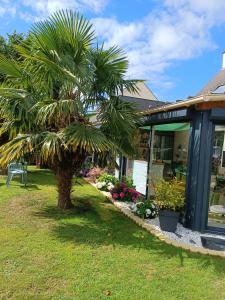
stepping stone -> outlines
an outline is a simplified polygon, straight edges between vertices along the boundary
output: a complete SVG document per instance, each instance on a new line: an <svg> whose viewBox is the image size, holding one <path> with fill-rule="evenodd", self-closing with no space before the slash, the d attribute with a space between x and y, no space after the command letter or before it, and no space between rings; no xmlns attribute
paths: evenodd
<svg viewBox="0 0 225 300"><path fill-rule="evenodd" d="M213 250L221 251L225 251L225 239L216 238L208 236L201 236L201 239L203 247Z"/></svg>

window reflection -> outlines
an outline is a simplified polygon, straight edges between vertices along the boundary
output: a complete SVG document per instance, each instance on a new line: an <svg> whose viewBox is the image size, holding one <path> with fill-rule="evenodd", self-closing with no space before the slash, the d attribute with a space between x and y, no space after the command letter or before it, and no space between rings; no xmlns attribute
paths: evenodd
<svg viewBox="0 0 225 300"><path fill-rule="evenodd" d="M225 126L215 125L215 131L213 144L212 163L211 179L210 186L209 208L208 217L208 225L214 227L218 227L225 228Z"/></svg>
<svg viewBox="0 0 225 300"><path fill-rule="evenodd" d="M179 180L183 182L183 188L185 192L186 179L187 173L187 165L188 149L189 139L190 123L169 123L171 124L154 125L153 128L151 148L151 157L149 175L149 195L154 197L154 186L159 180L163 179L168 181L175 177Z"/></svg>

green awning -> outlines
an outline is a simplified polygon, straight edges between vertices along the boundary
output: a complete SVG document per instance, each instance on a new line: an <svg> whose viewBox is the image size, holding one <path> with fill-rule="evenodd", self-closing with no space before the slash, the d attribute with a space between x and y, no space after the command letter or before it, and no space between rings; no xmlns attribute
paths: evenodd
<svg viewBox="0 0 225 300"><path fill-rule="evenodd" d="M189 130L190 128L190 124L188 123L172 123L168 124L162 124L153 126L154 129L158 131L182 131ZM150 130L151 127L149 126L142 126L144 127L140 127L140 129L146 130Z"/></svg>
<svg viewBox="0 0 225 300"><path fill-rule="evenodd" d="M144 127L140 127L140 129L146 130L150 130L151 127L149 126L142 126Z"/></svg>
<svg viewBox="0 0 225 300"><path fill-rule="evenodd" d="M190 124L188 123L171 123L169 124L165 124L157 125L153 126L154 129L158 131L182 131L189 130L190 128Z"/></svg>

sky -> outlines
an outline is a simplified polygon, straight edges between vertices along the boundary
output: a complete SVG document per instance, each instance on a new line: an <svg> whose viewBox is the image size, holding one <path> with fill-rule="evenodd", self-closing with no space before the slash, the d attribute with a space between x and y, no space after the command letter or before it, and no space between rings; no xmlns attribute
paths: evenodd
<svg viewBox="0 0 225 300"><path fill-rule="evenodd" d="M48 17L51 14L60 9L72 9L80 12L92 22L99 40L104 42L106 47L117 45L124 49L127 54L130 63L127 78L144 79L153 92L162 101L173 101L193 96L222 68L222 53L225 49L225 0L14 0L0 0L0 35L5 36L15 30L19 33L27 33L34 23Z"/></svg>

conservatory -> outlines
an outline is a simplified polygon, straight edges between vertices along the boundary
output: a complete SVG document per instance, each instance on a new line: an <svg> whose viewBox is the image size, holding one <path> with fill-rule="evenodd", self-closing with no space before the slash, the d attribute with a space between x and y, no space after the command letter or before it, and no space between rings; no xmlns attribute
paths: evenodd
<svg viewBox="0 0 225 300"><path fill-rule="evenodd" d="M154 185L161 179L170 180L175 177L181 182L186 198L185 210L182 221L186 227L202 232L207 231L225 233L225 94L208 94L151 109L143 113L144 119L144 126L140 128L140 132L138 136L135 140L137 151L134 161L126 158L120 159L120 175L127 175L132 177L137 190L147 197L154 196Z"/></svg>

